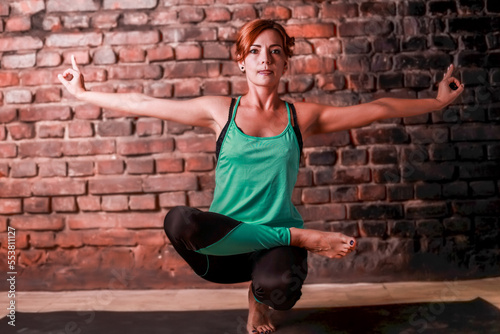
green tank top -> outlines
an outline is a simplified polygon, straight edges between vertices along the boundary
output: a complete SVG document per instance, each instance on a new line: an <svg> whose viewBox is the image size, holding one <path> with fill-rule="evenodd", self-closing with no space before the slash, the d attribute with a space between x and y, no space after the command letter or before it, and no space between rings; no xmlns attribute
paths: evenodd
<svg viewBox="0 0 500 334"><path fill-rule="evenodd" d="M223 214L241 222L266 225L272 227L292 227L303 228L304 221L292 202L292 192L296 182L299 169L300 157L300 149L298 140L290 120L290 105L286 103L288 118L288 124L281 134L269 137L256 137L245 134L236 125L235 118L241 95L237 101L221 145L216 168L214 198L209 211Z"/></svg>

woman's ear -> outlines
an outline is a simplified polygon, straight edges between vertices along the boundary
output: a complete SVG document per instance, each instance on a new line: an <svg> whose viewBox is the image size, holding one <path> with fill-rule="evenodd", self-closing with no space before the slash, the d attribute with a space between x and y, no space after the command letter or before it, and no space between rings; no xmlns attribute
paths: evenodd
<svg viewBox="0 0 500 334"><path fill-rule="evenodd" d="M244 74L245 70L245 66L244 61L239 61L238 64L240 71L242 71Z"/></svg>

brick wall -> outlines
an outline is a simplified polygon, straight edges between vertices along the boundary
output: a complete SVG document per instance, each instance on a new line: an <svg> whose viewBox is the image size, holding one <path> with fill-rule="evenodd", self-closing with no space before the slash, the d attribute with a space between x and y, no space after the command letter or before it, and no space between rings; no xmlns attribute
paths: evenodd
<svg viewBox="0 0 500 334"><path fill-rule="evenodd" d="M104 288L162 288L184 286L213 286L196 277L169 245L162 229L163 217L172 206L185 205L208 209L214 188L215 136L210 130L147 118L130 117L76 101L60 85L56 76L70 65L70 55L74 53L91 90L109 92L141 92L155 97L180 99L213 94L238 96L246 91L246 82L231 57L235 35L241 24L258 17L278 19L297 40L296 56L291 59L290 73L282 79L281 92L288 101L304 100L343 106L388 96L412 98L436 97L436 84L451 61L457 68L455 75L467 85L463 95L446 110L416 117L382 121L363 128L313 137L305 141L304 156L293 199L310 228L341 231L359 238L357 253L337 262L311 256L309 282L341 282L476 277L499 274L500 156L500 4L497 0L417 1L339 1L127 0L9 0L0 2L0 226L2 254L7 250L6 226L16 228L18 290L50 290ZM0 262L5 269L6 256L2 255Z"/></svg>

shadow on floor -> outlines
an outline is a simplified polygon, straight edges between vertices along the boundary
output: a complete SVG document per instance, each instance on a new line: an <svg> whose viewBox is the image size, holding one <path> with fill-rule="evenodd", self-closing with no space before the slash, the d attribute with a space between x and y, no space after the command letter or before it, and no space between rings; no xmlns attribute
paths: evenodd
<svg viewBox="0 0 500 334"><path fill-rule="evenodd" d="M400 333L407 334L430 333L500 333L500 310L480 298L468 302L424 303L355 307L304 309L295 309L283 312L273 312L272 316L279 327L276 334L368 333ZM137 333L188 334L245 334L247 310L230 310L224 311L137 312L86 311L80 312L73 311L42 313L16 313L16 327L7 325L8 318L0 319L0 333L45 334L133 334Z"/></svg>

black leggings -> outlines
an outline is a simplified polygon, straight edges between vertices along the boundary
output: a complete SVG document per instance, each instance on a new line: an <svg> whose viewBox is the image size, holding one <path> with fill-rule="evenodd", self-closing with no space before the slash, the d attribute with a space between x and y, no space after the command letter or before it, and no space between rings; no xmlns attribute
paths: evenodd
<svg viewBox="0 0 500 334"><path fill-rule="evenodd" d="M191 267L197 275L211 282L220 283L235 283L252 281L251 288L256 300L278 310L288 310L298 301L301 295L301 287L307 275L307 250L291 246L280 246L241 254L222 256L202 254L196 251L213 244L225 237L240 224L246 224L224 215L212 212L204 212L195 208L184 206L178 206L171 209L166 216L164 222L164 229L168 238L175 249Z"/></svg>

